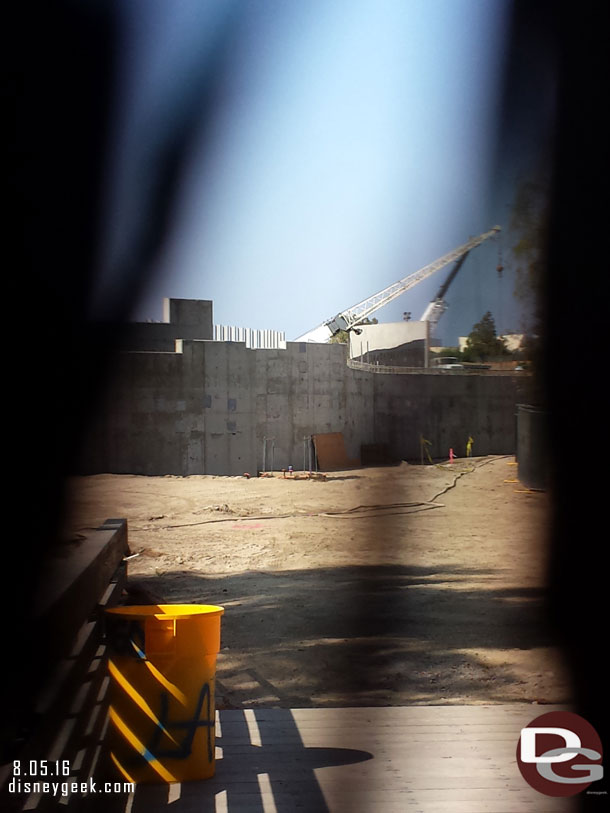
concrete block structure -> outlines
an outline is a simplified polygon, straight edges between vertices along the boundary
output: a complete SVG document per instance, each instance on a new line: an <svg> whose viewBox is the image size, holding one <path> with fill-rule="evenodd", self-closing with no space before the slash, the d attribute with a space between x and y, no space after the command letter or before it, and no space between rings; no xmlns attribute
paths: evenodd
<svg viewBox="0 0 610 813"><path fill-rule="evenodd" d="M272 439L275 469L303 467L303 440L314 434L342 432L349 458L359 458L361 445L386 444L395 459L419 460L422 434L430 443L431 456L445 459L451 446L457 455L464 455L468 438L473 436L475 454L507 454L515 451L515 405L523 400L519 375L421 370L403 376L349 368L347 345L288 342L285 349L248 349L243 343L212 340L212 303L170 299L168 323L135 325L132 335L134 347L118 354L114 379L90 429L81 458L80 473L128 473L150 475L179 475L206 474L229 475L254 474L263 468L265 439Z"/></svg>
<svg viewBox="0 0 610 813"><path fill-rule="evenodd" d="M176 339L214 339L213 318L213 306L210 300L169 299L163 300L163 322L132 323L122 326L121 333L124 350L137 351L145 351L174 352Z"/></svg>
<svg viewBox="0 0 610 813"><path fill-rule="evenodd" d="M357 331L350 331L350 358L364 357L368 353L393 349L415 342L421 344L425 342L429 328L426 322L416 321L405 321L401 322L364 325L358 326ZM437 344L433 337L428 337L431 345Z"/></svg>

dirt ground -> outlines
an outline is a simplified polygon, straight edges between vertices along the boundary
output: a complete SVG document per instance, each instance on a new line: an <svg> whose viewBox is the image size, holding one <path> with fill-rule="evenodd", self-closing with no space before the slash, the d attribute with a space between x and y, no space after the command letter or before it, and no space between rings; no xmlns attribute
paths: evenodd
<svg viewBox="0 0 610 813"><path fill-rule="evenodd" d="M548 495L528 491L516 481L517 468L512 457L488 457L435 465L400 465L329 473L325 480L205 476L177 477L102 475L73 479L66 538L113 517L127 517L131 552L140 554L128 562L130 579L172 603L207 603L225 606L217 671L217 702L221 708L268 706L286 707L529 702L569 703L570 691L553 638L543 620L548 504Z"/></svg>

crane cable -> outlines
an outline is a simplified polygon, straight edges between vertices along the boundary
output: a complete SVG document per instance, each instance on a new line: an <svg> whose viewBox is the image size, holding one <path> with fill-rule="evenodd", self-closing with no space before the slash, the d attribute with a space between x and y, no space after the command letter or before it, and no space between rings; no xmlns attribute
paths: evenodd
<svg viewBox="0 0 610 813"><path fill-rule="evenodd" d="M503 273L504 268L502 256L502 237L500 232L494 238L498 243L498 262L496 268L498 279L499 290L498 294L499 300L499 306L498 333L501 334L505 328L503 321Z"/></svg>

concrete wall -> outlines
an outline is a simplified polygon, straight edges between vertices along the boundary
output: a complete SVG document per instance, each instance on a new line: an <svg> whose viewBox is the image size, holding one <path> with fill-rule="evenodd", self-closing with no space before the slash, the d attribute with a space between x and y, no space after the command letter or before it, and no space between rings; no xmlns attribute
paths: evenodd
<svg viewBox="0 0 610 813"><path fill-rule="evenodd" d="M131 323L121 327L122 346L127 350L142 351L173 352L176 339L213 339L213 302L208 300L165 299L163 303L164 322Z"/></svg>
<svg viewBox="0 0 610 813"><path fill-rule="evenodd" d="M242 474L246 471L254 475L257 470L257 455L255 430L257 397L255 351L247 350L243 344L222 342L196 342L197 350L203 355L204 382L205 469L199 473L214 474ZM184 342L187 347L192 343Z"/></svg>
<svg viewBox="0 0 610 813"><path fill-rule="evenodd" d="M367 376L356 376L346 367L346 346L337 344L287 343L286 351L255 351L257 360L256 395L257 404L256 425L258 447L262 450L264 437L274 438L275 468L291 466L303 468L303 438L319 433L343 432L349 457L358 457L363 437L372 437L372 382L366 380ZM258 460L262 467L262 456Z"/></svg>
<svg viewBox="0 0 610 813"><path fill-rule="evenodd" d="M520 394L520 379L516 376L456 372L434 375L423 371L419 375L375 375L374 426L375 443L387 443L391 451L401 459L418 460L421 454L421 436L430 442L429 451L433 458L447 458L451 447L457 456L465 456L468 437L474 437L473 455L512 454L515 450L515 413Z"/></svg>
<svg viewBox="0 0 610 813"><path fill-rule="evenodd" d="M115 381L91 431L82 456L81 473L111 472L156 475L222 474L227 475L254 474L263 468L263 439L273 437L275 470L303 464L303 437L318 433L343 432L349 457L359 457L361 444L387 444L396 458L419 460L421 435L431 442L431 455L446 458L451 446L457 455L464 455L469 435L474 437L474 454L508 454L515 451L515 405L521 401L519 376L463 373L390 375L354 370L347 366L347 346L287 342L287 350L250 350L238 343L186 340L178 344L183 352L125 352L118 359Z"/></svg>
<svg viewBox="0 0 610 813"><path fill-rule="evenodd" d="M184 335L179 338L190 338L213 339L213 303L209 300L193 300L187 299L165 298L163 302L164 321L183 329L190 329L185 332L193 332L198 335L191 336Z"/></svg>
<svg viewBox="0 0 610 813"><path fill-rule="evenodd" d="M132 352L118 354L113 384L108 389L106 398L93 422L83 451L80 469L83 473L113 472L151 475L168 474L182 475L200 473L205 469L204 375L201 343L188 342L181 353L150 353Z"/></svg>

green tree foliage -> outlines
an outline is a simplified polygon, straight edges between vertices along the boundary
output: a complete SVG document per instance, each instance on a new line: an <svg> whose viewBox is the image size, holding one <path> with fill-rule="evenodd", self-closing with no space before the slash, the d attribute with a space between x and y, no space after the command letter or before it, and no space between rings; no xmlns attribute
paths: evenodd
<svg viewBox="0 0 610 813"><path fill-rule="evenodd" d="M491 313L488 311L479 322L475 324L467 339L466 346L462 354L463 361L477 362L495 359L508 355L508 351L503 340L497 337L495 322Z"/></svg>

